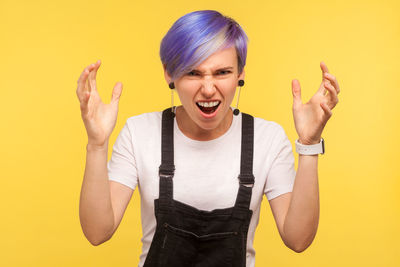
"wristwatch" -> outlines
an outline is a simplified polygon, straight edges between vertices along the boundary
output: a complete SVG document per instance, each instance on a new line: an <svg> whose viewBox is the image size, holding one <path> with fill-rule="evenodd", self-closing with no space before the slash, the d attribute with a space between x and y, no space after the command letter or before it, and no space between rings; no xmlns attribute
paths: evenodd
<svg viewBox="0 0 400 267"><path fill-rule="evenodd" d="M310 145L306 145L299 143L299 139L295 140L296 150L297 153L303 155L313 155L324 154L325 150L324 144L324 140L325 139L321 138L320 143Z"/></svg>

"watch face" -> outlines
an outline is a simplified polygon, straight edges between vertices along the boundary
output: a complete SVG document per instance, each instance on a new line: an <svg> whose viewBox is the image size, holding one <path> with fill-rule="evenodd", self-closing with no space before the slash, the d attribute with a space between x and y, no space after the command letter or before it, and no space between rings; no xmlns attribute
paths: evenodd
<svg viewBox="0 0 400 267"><path fill-rule="evenodd" d="M320 154L324 154L325 151L324 140L322 137L322 153Z"/></svg>

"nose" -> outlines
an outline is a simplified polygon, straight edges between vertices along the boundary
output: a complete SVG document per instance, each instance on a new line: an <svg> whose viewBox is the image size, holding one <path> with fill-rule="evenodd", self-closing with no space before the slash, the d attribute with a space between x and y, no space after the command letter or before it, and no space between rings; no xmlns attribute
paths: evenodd
<svg viewBox="0 0 400 267"><path fill-rule="evenodd" d="M214 79L211 77L205 77L203 80L201 87L201 92L206 98L210 98L215 94L216 90L215 83L214 84Z"/></svg>

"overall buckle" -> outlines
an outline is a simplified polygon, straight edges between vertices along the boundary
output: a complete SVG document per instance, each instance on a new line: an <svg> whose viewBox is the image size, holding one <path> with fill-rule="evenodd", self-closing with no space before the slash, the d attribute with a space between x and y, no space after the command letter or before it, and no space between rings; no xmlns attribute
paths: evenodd
<svg viewBox="0 0 400 267"><path fill-rule="evenodd" d="M239 184L248 187L253 188L254 186L254 184L255 178L253 174L241 174L238 176L239 182Z"/></svg>
<svg viewBox="0 0 400 267"><path fill-rule="evenodd" d="M159 176L162 178L173 178L174 175L172 174L166 174L159 172Z"/></svg>
<svg viewBox="0 0 400 267"><path fill-rule="evenodd" d="M159 168L159 176L162 178L172 178L174 175L175 166L173 165L165 165L161 164Z"/></svg>

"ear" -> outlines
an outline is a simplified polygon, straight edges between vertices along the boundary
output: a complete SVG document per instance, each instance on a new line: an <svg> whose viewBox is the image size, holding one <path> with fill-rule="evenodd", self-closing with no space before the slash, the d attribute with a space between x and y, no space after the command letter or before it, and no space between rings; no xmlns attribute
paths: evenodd
<svg viewBox="0 0 400 267"><path fill-rule="evenodd" d="M168 85L169 84L171 80L171 77L168 73L166 69L165 63L164 65L163 63L164 75L166 81Z"/></svg>
<svg viewBox="0 0 400 267"><path fill-rule="evenodd" d="M239 75L238 80L244 80L245 78L245 71L243 67L241 74Z"/></svg>

